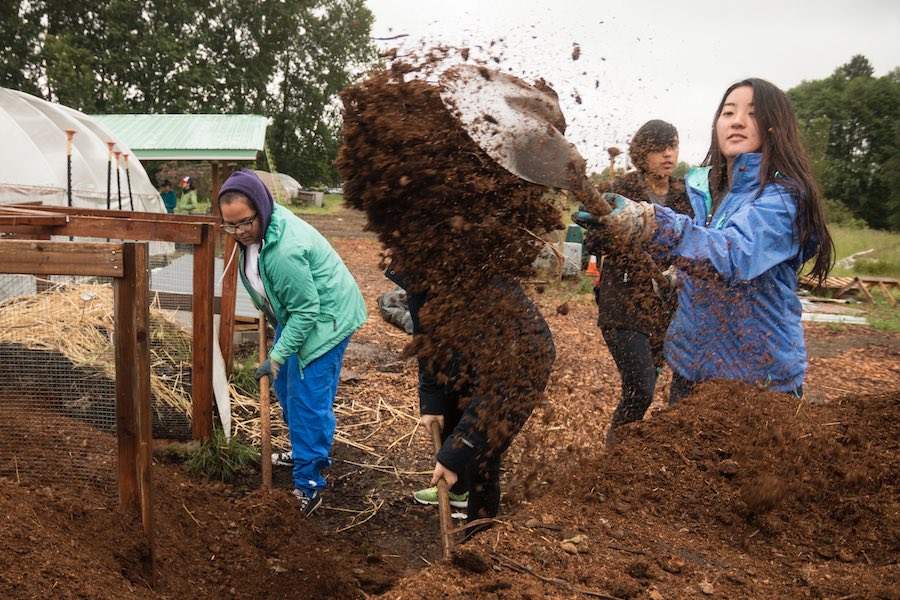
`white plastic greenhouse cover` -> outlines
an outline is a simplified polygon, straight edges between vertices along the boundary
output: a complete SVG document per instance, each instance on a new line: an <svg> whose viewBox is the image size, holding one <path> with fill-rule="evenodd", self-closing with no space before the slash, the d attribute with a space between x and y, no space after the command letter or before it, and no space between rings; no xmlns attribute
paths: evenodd
<svg viewBox="0 0 900 600"><path fill-rule="evenodd" d="M86 208L107 208L108 141L116 141L109 132L87 115L63 105L55 104L15 90L0 88L0 204L39 200L46 204L66 206L68 202L67 187L66 129L75 130L72 159L72 198L74 206ZM134 211L165 213L164 204L142 166L129 149L117 143L115 150L129 154L127 175L122 158L118 161L123 210L131 210L127 180L129 176ZM116 164L114 156L111 175L111 208L119 208Z"/></svg>

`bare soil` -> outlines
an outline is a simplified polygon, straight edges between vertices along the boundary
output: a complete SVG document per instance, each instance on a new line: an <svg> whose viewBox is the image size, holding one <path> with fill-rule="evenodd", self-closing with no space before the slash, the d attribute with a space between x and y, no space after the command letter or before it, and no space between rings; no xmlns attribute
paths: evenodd
<svg viewBox="0 0 900 600"><path fill-rule="evenodd" d="M545 398L511 448L503 474L504 504L495 527L458 548L453 560L441 560L437 510L412 503L410 492L425 485L433 464L428 437L415 429L417 406L415 361L400 357L409 336L380 319L374 300L392 286L379 267L380 246L373 240L345 238L331 240L361 285L371 319L352 339L338 396L338 427L353 436L336 441L325 504L312 518L302 518L290 495L290 472L276 468L274 491L261 492L255 472L234 484L211 483L186 476L182 466L157 459L153 467L156 569L151 579L148 548L139 520L120 512L109 461L86 466L81 454L39 458L47 439L65 435L107 456L115 451L114 437L67 416L31 421L4 419L4 435L15 440L0 455L0 596L8 598L448 598L573 598L900 598L897 432L900 397L900 336L867 328L811 326L806 330L811 362L803 400L760 392L734 383L711 383L674 408L663 404L667 377L646 420L625 427L619 445L603 448L603 435L618 397L618 375L595 324L596 310L589 295L573 296L565 287L542 284L543 294L529 289L553 330L558 356ZM95 469L102 484L83 489L56 485L53 473L76 466Z"/></svg>

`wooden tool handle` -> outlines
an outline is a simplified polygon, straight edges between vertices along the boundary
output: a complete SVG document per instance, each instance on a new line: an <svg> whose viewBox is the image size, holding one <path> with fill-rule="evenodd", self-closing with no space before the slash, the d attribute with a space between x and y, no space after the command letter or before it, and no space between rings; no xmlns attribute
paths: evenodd
<svg viewBox="0 0 900 600"><path fill-rule="evenodd" d="M605 216L611 212L612 208L606 200L602 197L598 191L585 180L585 185L583 189L575 193L576 199L584 205L587 211L597 217Z"/></svg>
<svg viewBox="0 0 900 600"><path fill-rule="evenodd" d="M270 398L270 381L268 376L264 376L259 379L260 403L261 454L262 478L261 487L266 490L272 489L272 462L271 439L270 412L269 402ZM267 357L266 321L264 316L261 312L258 317L259 321L259 354L260 366L264 363Z"/></svg>
<svg viewBox="0 0 900 600"><path fill-rule="evenodd" d="M440 520L442 548L442 555L445 559L450 557L453 541L451 532L452 528L452 520L449 501L449 488L446 479L442 478L437 482ZM435 452L438 453L442 445L441 438L441 428L439 422L435 421L431 423L431 431Z"/></svg>

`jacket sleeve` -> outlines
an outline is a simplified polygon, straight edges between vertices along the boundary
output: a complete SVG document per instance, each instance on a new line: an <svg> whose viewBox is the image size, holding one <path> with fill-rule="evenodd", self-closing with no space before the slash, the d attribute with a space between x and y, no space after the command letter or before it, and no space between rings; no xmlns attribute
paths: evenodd
<svg viewBox="0 0 900 600"><path fill-rule="evenodd" d="M708 228L695 224L691 217L677 213L666 207L656 207L656 219L657 235L649 248L653 257L668 264L679 258L710 266L728 284L751 280L779 264L792 259L797 255L799 247L795 224L797 209L795 202L781 186L769 185L759 197L746 202L735 211L721 229Z"/></svg>
<svg viewBox="0 0 900 600"><path fill-rule="evenodd" d="M283 330L278 342L273 348L270 354L273 359L283 364L290 355L298 352L309 334L315 326L320 310L319 295L311 272L306 248L298 248L286 253L277 255L266 261L266 272L272 282L274 293L288 314L287 321L283 324Z"/></svg>

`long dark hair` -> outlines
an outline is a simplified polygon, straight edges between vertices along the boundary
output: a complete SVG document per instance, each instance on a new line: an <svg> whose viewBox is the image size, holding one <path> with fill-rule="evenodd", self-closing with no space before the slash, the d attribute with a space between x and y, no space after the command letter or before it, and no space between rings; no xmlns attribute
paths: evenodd
<svg viewBox="0 0 900 600"><path fill-rule="evenodd" d="M712 167L710 177L711 192L717 200L728 192L727 162L718 145L716 124L728 95L738 87L748 86L752 88L755 117L761 141L760 194L766 185L776 182L786 188L799 207L797 220L801 257L806 259L805 250L815 245L815 258L811 274L821 284L834 264L834 245L826 225L822 198L813 176L808 156L800 140L794 108L785 93L770 82L756 78L749 78L731 85L724 93L714 116L711 144L703 165Z"/></svg>
<svg viewBox="0 0 900 600"><path fill-rule="evenodd" d="M655 119L647 122L639 128L632 138L629 147L629 156L632 163L642 174L646 174L647 170L646 156L651 152L664 150L669 147L678 145L678 131L672 124L661 120Z"/></svg>

